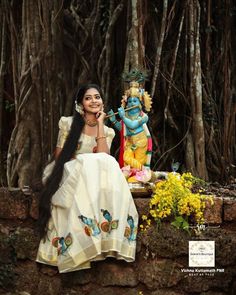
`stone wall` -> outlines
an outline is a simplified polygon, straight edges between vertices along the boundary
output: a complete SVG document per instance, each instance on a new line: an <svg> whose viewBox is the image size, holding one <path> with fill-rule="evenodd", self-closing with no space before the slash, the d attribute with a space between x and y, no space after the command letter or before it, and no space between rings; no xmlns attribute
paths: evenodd
<svg viewBox="0 0 236 295"><path fill-rule="evenodd" d="M80 295L177 295L192 294L211 295L236 294L236 198L216 197L214 207L208 207L205 213L209 226L199 235L192 233L192 235L174 228L168 223L163 223L159 230L153 225L145 232L139 232L138 237L136 260L133 264L111 259L94 263L91 269L67 274L58 274L56 268L38 264L34 261L39 241L38 237L34 230L35 221L37 217L37 195L15 189L10 191L1 187L0 192L0 294L19 295L75 294ZM206 272L195 268L193 272L189 272L192 268L188 268L188 240L215 240L216 266ZM149 200L145 194L134 194L135 201L140 215L147 212Z"/></svg>

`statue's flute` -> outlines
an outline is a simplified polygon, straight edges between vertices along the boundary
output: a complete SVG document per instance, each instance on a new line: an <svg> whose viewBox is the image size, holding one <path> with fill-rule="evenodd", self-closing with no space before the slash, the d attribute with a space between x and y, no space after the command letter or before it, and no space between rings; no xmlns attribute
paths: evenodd
<svg viewBox="0 0 236 295"><path fill-rule="evenodd" d="M130 107L123 110L126 111L139 107L140 106L134 106ZM112 117L113 115L117 115L119 113L117 112L113 113L115 114L108 115L105 117L106 119Z"/></svg>

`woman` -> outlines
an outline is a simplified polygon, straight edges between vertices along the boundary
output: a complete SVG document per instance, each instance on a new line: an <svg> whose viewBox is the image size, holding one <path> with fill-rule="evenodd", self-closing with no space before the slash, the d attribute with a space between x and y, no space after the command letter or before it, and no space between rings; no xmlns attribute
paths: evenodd
<svg viewBox="0 0 236 295"><path fill-rule="evenodd" d="M114 134L114 130L104 125L105 114L103 110L103 103L99 87L93 83L79 89L76 98L76 112L74 117L62 117L58 123L60 128L55 156L55 164L48 166L45 173L46 182L41 197L39 207L39 228L41 236L41 240L37 256L37 262L58 266L60 273L82 269L90 267L90 262L104 259L109 256L125 260L129 262L134 260L135 254L136 239L138 216L129 188L116 160L108 154ZM53 166L52 172L47 171Z"/></svg>

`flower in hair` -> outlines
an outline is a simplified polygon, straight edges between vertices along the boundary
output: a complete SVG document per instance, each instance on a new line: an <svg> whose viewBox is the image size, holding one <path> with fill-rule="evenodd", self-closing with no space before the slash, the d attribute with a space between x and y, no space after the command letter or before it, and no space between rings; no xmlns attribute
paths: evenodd
<svg viewBox="0 0 236 295"><path fill-rule="evenodd" d="M82 105L77 103L77 101L75 101L75 110L82 115L84 115L84 110Z"/></svg>

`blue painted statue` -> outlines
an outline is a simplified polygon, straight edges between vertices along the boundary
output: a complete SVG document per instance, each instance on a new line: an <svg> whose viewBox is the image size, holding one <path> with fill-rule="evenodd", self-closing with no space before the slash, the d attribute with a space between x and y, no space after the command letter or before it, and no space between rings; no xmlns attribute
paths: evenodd
<svg viewBox="0 0 236 295"><path fill-rule="evenodd" d="M129 182L145 181L145 179L151 177L150 165L152 149L152 140L146 123L148 122L148 115L143 111L150 112L152 101L148 93L144 89L140 88L139 83L131 80L129 89L125 91L125 93L121 102L121 106L118 110L118 113L121 120L117 120L112 109L108 113L110 120L115 127L115 128L119 130L121 134L121 144L119 162L123 171L128 178Z"/></svg>

